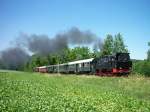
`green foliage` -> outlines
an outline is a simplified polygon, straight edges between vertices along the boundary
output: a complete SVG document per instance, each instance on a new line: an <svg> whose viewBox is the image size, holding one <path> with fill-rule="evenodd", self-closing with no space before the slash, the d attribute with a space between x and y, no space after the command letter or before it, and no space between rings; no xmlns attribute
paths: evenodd
<svg viewBox="0 0 150 112"><path fill-rule="evenodd" d="M58 58L57 54L49 54L47 57L49 65L53 64L51 65L55 64L58 64Z"/></svg>
<svg viewBox="0 0 150 112"><path fill-rule="evenodd" d="M147 60L133 61L133 72L136 73L140 73L138 74L150 77L150 48L147 53ZM150 42L148 42L148 46L150 47Z"/></svg>
<svg viewBox="0 0 150 112"><path fill-rule="evenodd" d="M102 54L102 52L100 52L96 49L93 49L93 53L91 54L93 58L97 58L101 56Z"/></svg>
<svg viewBox="0 0 150 112"><path fill-rule="evenodd" d="M78 60L91 58L91 54L89 48L87 47L74 47L76 48L72 49L72 52L75 56L76 57L72 60Z"/></svg>
<svg viewBox="0 0 150 112"><path fill-rule="evenodd" d="M150 76L150 61L144 60L145 61L140 60L142 61L135 61L133 64L133 72L136 73L140 73L142 75L146 76Z"/></svg>
<svg viewBox="0 0 150 112"><path fill-rule="evenodd" d="M128 50L125 45L124 42L122 35L119 33L116 35L115 36L114 40L112 35L107 35L105 41L104 39L104 44L101 52L103 53L100 55L109 55L114 54L119 52L126 53L128 52Z"/></svg>
<svg viewBox="0 0 150 112"><path fill-rule="evenodd" d="M109 55L113 53L113 39L112 35L108 34L110 35L107 35L105 41L104 39L104 44L102 50L102 55Z"/></svg>
<svg viewBox="0 0 150 112"><path fill-rule="evenodd" d="M32 71L33 69L34 68L38 66L44 66L49 64L48 59L46 56L33 55L29 61L27 62L26 63L24 69L26 71Z"/></svg>
<svg viewBox="0 0 150 112"><path fill-rule="evenodd" d="M128 53L128 50L125 45L123 39L122 35L119 33L116 35L115 36L114 44L113 53L121 52L126 53Z"/></svg>
<svg viewBox="0 0 150 112"><path fill-rule="evenodd" d="M51 76L40 74L33 73L13 72L7 72L7 74L0 74L0 111L3 112L9 111L14 112L18 112L22 111L27 112L56 112L133 112L137 111L142 112L150 112L150 95L149 97L150 91L150 80L145 78L138 78L134 77L128 78L112 78L88 76L65 76L51 75Z"/></svg>
<svg viewBox="0 0 150 112"><path fill-rule="evenodd" d="M57 63L64 63L72 61L84 59L91 58L92 57L91 53L92 54L89 49L88 47L76 47L72 49L67 48L62 51L62 52L55 54L55 58L56 56L57 58L56 57ZM57 64L55 63L49 63L52 64Z"/></svg>

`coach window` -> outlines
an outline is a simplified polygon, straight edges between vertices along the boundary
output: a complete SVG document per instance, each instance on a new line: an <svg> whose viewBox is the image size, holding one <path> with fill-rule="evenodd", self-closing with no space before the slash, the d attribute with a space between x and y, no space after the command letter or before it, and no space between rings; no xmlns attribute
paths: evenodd
<svg viewBox="0 0 150 112"><path fill-rule="evenodd" d="M86 63L86 68L88 65L88 63Z"/></svg>
<svg viewBox="0 0 150 112"><path fill-rule="evenodd" d="M84 63L84 67L86 67L86 63Z"/></svg>
<svg viewBox="0 0 150 112"><path fill-rule="evenodd" d="M112 61L112 57L109 57L109 61Z"/></svg>
<svg viewBox="0 0 150 112"><path fill-rule="evenodd" d="M106 57L106 62L108 62L109 61L109 57Z"/></svg>
<svg viewBox="0 0 150 112"><path fill-rule="evenodd" d="M103 58L104 62L106 62L106 58Z"/></svg>
<svg viewBox="0 0 150 112"><path fill-rule="evenodd" d="M84 63L84 68L86 65L86 63Z"/></svg>
<svg viewBox="0 0 150 112"><path fill-rule="evenodd" d="M89 66L88 65L88 63L85 63L85 67Z"/></svg>
<svg viewBox="0 0 150 112"><path fill-rule="evenodd" d="M112 56L112 61L114 61L114 58Z"/></svg>
<svg viewBox="0 0 150 112"><path fill-rule="evenodd" d="M90 66L90 62L88 62L88 66Z"/></svg>
<svg viewBox="0 0 150 112"><path fill-rule="evenodd" d="M81 67L81 63L80 62L79 67Z"/></svg>

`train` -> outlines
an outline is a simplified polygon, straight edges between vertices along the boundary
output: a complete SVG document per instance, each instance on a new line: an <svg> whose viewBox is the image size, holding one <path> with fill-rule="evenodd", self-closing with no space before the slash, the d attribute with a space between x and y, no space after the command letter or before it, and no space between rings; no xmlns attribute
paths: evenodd
<svg viewBox="0 0 150 112"><path fill-rule="evenodd" d="M43 66L34 68L34 71L44 73L55 73L76 74L91 74L99 76L126 76L131 72L132 68L132 61L131 61L129 53L115 53L117 54L103 56L96 58L85 59L83 60L74 61L66 63L54 65Z"/></svg>

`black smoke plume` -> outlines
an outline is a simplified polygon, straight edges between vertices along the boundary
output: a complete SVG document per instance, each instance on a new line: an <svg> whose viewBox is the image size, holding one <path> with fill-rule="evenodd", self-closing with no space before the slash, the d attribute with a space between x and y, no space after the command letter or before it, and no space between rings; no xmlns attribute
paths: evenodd
<svg viewBox="0 0 150 112"><path fill-rule="evenodd" d="M47 37L49 36L43 35L34 35L36 34L29 36L27 42L27 46L29 50L30 51L34 53L39 54L48 55L46 54L57 52L65 48L67 48L67 41L61 37L53 38L51 39Z"/></svg>
<svg viewBox="0 0 150 112"><path fill-rule="evenodd" d="M97 38L97 36L88 30L86 31L80 31L78 28L74 27L72 28L67 32L63 35L66 35L66 37L68 40L70 44L90 44L94 42L95 42L95 41Z"/></svg>
<svg viewBox="0 0 150 112"><path fill-rule="evenodd" d="M0 56L1 60L1 64L2 68L15 70L19 70L23 69L23 67L26 62L29 58L29 55L22 49L18 47L13 47L15 48L9 48L1 52L1 58Z"/></svg>
<svg viewBox="0 0 150 112"><path fill-rule="evenodd" d="M29 35L22 33L21 33L18 38L23 38L18 41L16 41L17 45L18 45L25 48L28 51L34 53L32 54L45 55L53 53L56 53L64 49L64 48L68 48L68 43L67 41L63 36L57 35L56 38L50 38L46 35L37 35L35 34Z"/></svg>
<svg viewBox="0 0 150 112"><path fill-rule="evenodd" d="M56 36L52 38L50 38L46 35L38 35L34 34L30 35L24 34L23 33L18 37L20 38L24 38L24 40L20 42L17 43L23 43L27 49L31 52L35 54L39 54L46 55L52 53L58 52L64 49L69 47L69 45L83 45L96 44L97 46L97 36L89 31L82 31L75 27L72 28L66 32L56 34Z"/></svg>

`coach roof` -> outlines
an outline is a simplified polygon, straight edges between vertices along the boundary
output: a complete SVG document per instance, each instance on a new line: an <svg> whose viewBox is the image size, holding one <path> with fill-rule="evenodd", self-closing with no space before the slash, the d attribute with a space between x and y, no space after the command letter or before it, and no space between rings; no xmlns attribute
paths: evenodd
<svg viewBox="0 0 150 112"><path fill-rule="evenodd" d="M83 63L92 62L94 58L90 58L90 59L81 60L70 62L69 61L68 65L75 64Z"/></svg>

